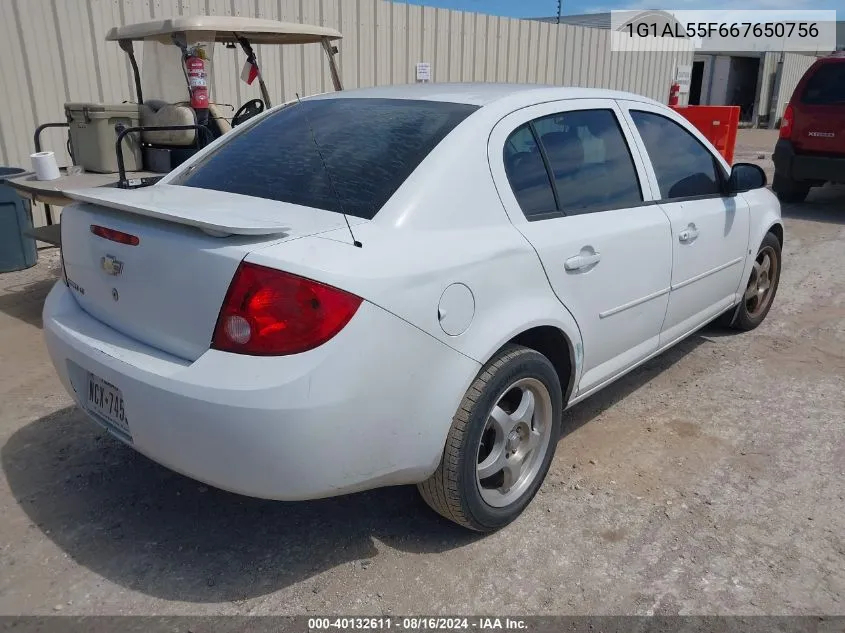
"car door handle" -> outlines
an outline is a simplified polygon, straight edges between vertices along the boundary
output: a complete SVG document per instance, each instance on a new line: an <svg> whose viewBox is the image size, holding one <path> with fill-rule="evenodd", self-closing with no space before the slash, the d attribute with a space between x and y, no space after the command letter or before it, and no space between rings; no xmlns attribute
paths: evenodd
<svg viewBox="0 0 845 633"><path fill-rule="evenodd" d="M690 223L687 228L679 232L678 237L679 241L684 244L688 244L694 242L697 238L699 236L699 232L695 224Z"/></svg>
<svg viewBox="0 0 845 633"><path fill-rule="evenodd" d="M597 252L591 253L582 253L581 254L571 257L565 261L564 266L567 271L581 270L592 266L598 263L601 259L601 254Z"/></svg>

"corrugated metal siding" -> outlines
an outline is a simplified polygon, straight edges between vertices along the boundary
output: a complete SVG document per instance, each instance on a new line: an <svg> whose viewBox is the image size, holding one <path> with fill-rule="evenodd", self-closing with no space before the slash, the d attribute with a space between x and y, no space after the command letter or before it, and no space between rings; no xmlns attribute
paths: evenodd
<svg viewBox="0 0 845 633"><path fill-rule="evenodd" d="M760 73L761 73L760 86L758 100L757 115L764 117L768 117L771 105L772 98L778 96L773 94L777 70L778 61L780 57L780 53L772 52L764 53Z"/></svg>
<svg viewBox="0 0 845 633"><path fill-rule="evenodd" d="M771 52L764 55L761 71L763 75L760 85L760 89L757 112L765 118L772 114L772 102L774 99L774 117L776 124L781 117L798 83L809 68L819 58L814 55L795 53L784 53L779 85L777 81L778 66L781 59L782 53Z"/></svg>
<svg viewBox="0 0 845 633"><path fill-rule="evenodd" d="M780 86L776 101L776 120L780 119L798 83L809 68L817 59L815 56L790 53L785 53L784 58Z"/></svg>
<svg viewBox="0 0 845 633"><path fill-rule="evenodd" d="M6 116L0 118L0 160L2 164L28 166L34 129L39 123L64 120L63 104L68 101L120 102L136 98L127 56L112 42L104 42L105 32L113 26L183 14L243 15L337 27L344 35L339 62L345 88L414 82L416 62L432 63L432 81L488 81L541 83L620 89L639 93L665 102L676 65L692 63L692 45L678 39L674 52L610 52L610 31L431 8L381 0L3 0L0 4L0 105ZM273 103L332 89L329 73L319 45L256 48ZM243 58L242 52L217 47L213 59L212 98L219 103L238 104L259 96L257 83L250 87L238 80ZM56 131L43 134L44 146L57 152L60 162L69 162L64 149L65 133Z"/></svg>

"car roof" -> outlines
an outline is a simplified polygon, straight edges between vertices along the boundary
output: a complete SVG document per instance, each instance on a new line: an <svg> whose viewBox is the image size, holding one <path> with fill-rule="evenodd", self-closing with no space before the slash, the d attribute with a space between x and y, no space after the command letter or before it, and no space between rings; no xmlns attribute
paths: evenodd
<svg viewBox="0 0 845 633"><path fill-rule="evenodd" d="M643 96L620 91L590 88L570 87L536 84L473 83L417 83L419 84L396 85L347 90L319 95L309 98L375 98L440 101L483 106L507 99L514 105L528 105L539 102L568 99L625 99L657 104L658 102Z"/></svg>

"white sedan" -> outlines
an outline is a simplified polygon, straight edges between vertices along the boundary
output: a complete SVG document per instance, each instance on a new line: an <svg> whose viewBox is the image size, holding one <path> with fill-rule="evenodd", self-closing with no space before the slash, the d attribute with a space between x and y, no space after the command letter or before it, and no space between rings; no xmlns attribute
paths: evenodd
<svg viewBox="0 0 845 633"><path fill-rule="evenodd" d="M107 431L149 458L198 480L245 495L284 500L312 499L389 485L415 484L435 511L472 530L493 531L515 519L535 495L549 468L558 440L562 412L716 318L742 331L754 328L765 319L777 290L784 237L779 205L756 165L730 165L683 117L657 102L633 94L587 89L527 86L430 84L331 93L272 109L220 139L150 188L79 190L62 216L63 278L52 290L43 309L46 344L63 384L82 409Z"/></svg>

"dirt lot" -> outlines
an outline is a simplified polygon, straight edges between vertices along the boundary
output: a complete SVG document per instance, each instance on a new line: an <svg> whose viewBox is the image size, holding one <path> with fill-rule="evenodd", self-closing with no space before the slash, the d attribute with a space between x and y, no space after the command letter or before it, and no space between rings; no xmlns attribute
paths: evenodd
<svg viewBox="0 0 845 633"><path fill-rule="evenodd" d="M254 500L216 491L159 467L101 432L73 406L54 375L41 338L39 309L57 274L58 253L44 250L35 269L0 276L0 514L0 614L229 614L377 613L645 614L652 613L763 614L845 614L845 188L815 190L806 204L786 206L786 249L780 291L767 321L756 331L740 336L710 327L565 414L565 431L547 482L525 514L511 526L485 539L460 530L429 512L412 488L394 488L325 501L290 504ZM740 161L770 153L774 140L770 131L741 132Z"/></svg>

